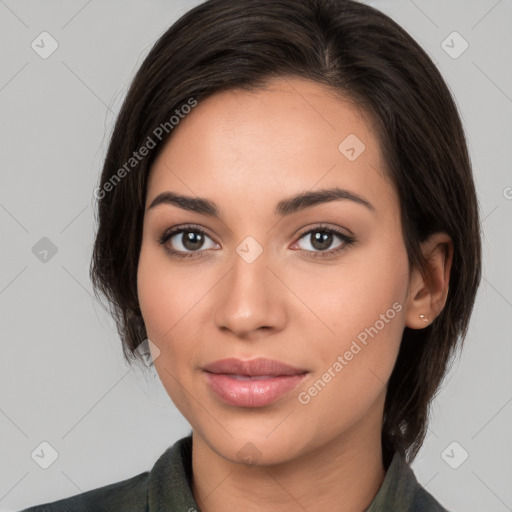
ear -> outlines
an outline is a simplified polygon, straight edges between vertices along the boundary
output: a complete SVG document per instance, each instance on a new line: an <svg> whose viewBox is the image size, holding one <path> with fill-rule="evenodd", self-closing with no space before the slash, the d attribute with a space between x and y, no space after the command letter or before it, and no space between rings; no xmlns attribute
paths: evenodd
<svg viewBox="0 0 512 512"><path fill-rule="evenodd" d="M430 325L441 312L445 305L449 287L450 274L453 258L453 243L450 236L445 233L435 233L421 244L422 253L427 262L426 275L424 277L419 269L412 268L406 305L405 325L413 329L420 329Z"/></svg>

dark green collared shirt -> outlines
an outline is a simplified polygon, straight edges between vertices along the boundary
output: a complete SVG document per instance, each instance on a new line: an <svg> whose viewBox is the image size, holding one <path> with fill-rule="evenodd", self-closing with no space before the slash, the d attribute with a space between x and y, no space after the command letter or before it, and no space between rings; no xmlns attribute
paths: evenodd
<svg viewBox="0 0 512 512"><path fill-rule="evenodd" d="M156 462L151 470L142 473L131 478L50 503L28 508L19 512L200 512L191 490L191 482L192 468L191 463L192 437L188 436L178 441L164 452ZM384 480L377 494L371 504L364 512L447 512L417 481L412 470L399 455L395 453Z"/></svg>

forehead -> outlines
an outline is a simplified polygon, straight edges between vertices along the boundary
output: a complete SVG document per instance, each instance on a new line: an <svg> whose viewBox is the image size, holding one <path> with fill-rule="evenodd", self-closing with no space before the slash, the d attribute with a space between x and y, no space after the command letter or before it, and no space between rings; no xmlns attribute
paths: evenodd
<svg viewBox="0 0 512 512"><path fill-rule="evenodd" d="M179 124L153 164L148 185L148 202L157 194L168 189L189 195L195 195L224 201L229 198L233 200L252 201L252 205L267 203L275 195L276 201L283 196L310 189L340 186L374 198L376 203L387 200L382 187L388 188L388 200L396 200L386 177L378 137L372 130L371 118L364 111L325 86L303 79L281 78L269 82L265 87L252 90L237 89L219 92L201 101Z"/></svg>

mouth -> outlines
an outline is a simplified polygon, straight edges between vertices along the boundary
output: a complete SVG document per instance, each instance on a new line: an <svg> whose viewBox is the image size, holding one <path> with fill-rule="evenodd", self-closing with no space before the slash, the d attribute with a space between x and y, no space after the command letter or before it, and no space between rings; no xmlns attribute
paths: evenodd
<svg viewBox="0 0 512 512"><path fill-rule="evenodd" d="M259 358L247 361L231 358L221 360L205 365L202 369L209 387L213 393L225 403L238 407L262 407L273 403L296 387L304 378L309 371L294 367L278 361L264 358Z"/></svg>
<svg viewBox="0 0 512 512"><path fill-rule="evenodd" d="M231 374L223 374L228 377L239 380L252 380L250 381L258 380L262 380L274 378L280 376L272 375L261 375L251 376L247 375Z"/></svg>

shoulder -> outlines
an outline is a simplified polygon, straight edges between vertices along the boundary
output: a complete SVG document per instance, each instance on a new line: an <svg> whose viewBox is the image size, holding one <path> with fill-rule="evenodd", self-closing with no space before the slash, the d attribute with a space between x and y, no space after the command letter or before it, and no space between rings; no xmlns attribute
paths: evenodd
<svg viewBox="0 0 512 512"><path fill-rule="evenodd" d="M25 509L19 512L159 512L164 509L169 510L190 510L197 509L191 489L191 454L192 438L188 436L178 441L166 449L157 460L150 471L143 472L133 477L49 503L45 503Z"/></svg>
<svg viewBox="0 0 512 512"><path fill-rule="evenodd" d="M19 512L112 512L120 510L124 512L144 512L147 508L147 484L149 472L145 472L130 478L63 499L49 503L39 505L25 509Z"/></svg>
<svg viewBox="0 0 512 512"><path fill-rule="evenodd" d="M395 453L388 468L383 482L371 505L365 512L380 512L384 510L390 510L404 512L448 512L418 481L412 469L401 454Z"/></svg>
<svg viewBox="0 0 512 512"><path fill-rule="evenodd" d="M429 493L419 484L417 484L415 489L413 502L409 512L450 512L446 509Z"/></svg>

